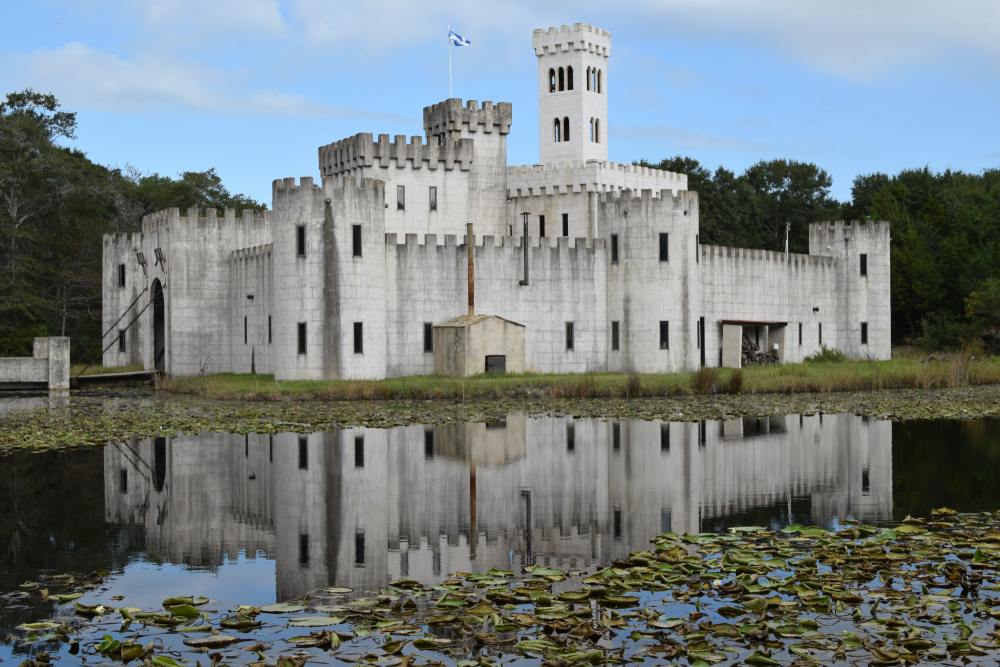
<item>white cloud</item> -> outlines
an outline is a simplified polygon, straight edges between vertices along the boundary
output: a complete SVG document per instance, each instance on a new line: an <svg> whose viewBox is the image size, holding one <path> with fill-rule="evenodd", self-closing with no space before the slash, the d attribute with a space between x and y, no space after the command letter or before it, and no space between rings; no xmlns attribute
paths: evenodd
<svg viewBox="0 0 1000 667"><path fill-rule="evenodd" d="M66 108L133 113L147 113L167 109L175 109L234 115L252 114L306 117L360 117L420 122L415 119L346 107L318 104L301 95L266 89L249 90L246 82L253 78L248 72L223 70L175 57L147 53L130 60L77 43L68 44L56 50L41 50L29 55L16 54L0 57L0 80L7 89L30 87L43 92L52 92Z"/></svg>
<svg viewBox="0 0 1000 667"><path fill-rule="evenodd" d="M131 9L140 15L146 27L155 31L170 31L164 37L175 40L194 35L200 36L205 35L216 39L221 35L248 35L267 38L279 38L288 35L288 27L281 13L279 0L130 0Z"/></svg>

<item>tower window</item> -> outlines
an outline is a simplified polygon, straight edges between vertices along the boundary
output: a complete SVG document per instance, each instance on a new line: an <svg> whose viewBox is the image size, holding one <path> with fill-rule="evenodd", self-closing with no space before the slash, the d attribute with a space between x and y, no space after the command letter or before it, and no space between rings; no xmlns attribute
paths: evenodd
<svg viewBox="0 0 1000 667"><path fill-rule="evenodd" d="M860 254L860 276L867 276L867 254Z"/></svg>
<svg viewBox="0 0 1000 667"><path fill-rule="evenodd" d="M591 84L591 74L592 70L589 66L586 70L586 90L589 91L592 89Z"/></svg>
<svg viewBox="0 0 1000 667"><path fill-rule="evenodd" d="M570 139L570 126L568 117L564 117L563 122L563 132L562 141L567 143Z"/></svg>
<svg viewBox="0 0 1000 667"><path fill-rule="evenodd" d="M591 143L595 141L595 123L593 118L591 118L590 121L590 133L589 137Z"/></svg>
<svg viewBox="0 0 1000 667"><path fill-rule="evenodd" d="M539 215L539 237L545 237L545 215Z"/></svg>
<svg viewBox="0 0 1000 667"><path fill-rule="evenodd" d="M561 66L558 70L558 91L562 91L566 88L564 87L565 81L565 75L564 70Z"/></svg>
<svg viewBox="0 0 1000 667"><path fill-rule="evenodd" d="M663 423L660 427L660 446L661 454L669 453L670 449L670 435L669 424Z"/></svg>
<svg viewBox="0 0 1000 667"><path fill-rule="evenodd" d="M554 120L553 141L557 143L560 142L561 127L561 123L558 118Z"/></svg>
<svg viewBox="0 0 1000 667"><path fill-rule="evenodd" d="M298 468L301 470L308 470L308 441L306 436L299 436L298 441Z"/></svg>
<svg viewBox="0 0 1000 667"><path fill-rule="evenodd" d="M567 71L567 90L573 90L574 85L573 74L573 68L568 66Z"/></svg>
<svg viewBox="0 0 1000 667"><path fill-rule="evenodd" d="M248 342L248 318L246 315L244 318L244 344L246 345Z"/></svg>
<svg viewBox="0 0 1000 667"><path fill-rule="evenodd" d="M822 345L822 323L819 323L818 328L818 343L821 347Z"/></svg>
<svg viewBox="0 0 1000 667"><path fill-rule="evenodd" d="M363 354L363 323L359 322L355 322L353 325L353 345L355 354Z"/></svg>
<svg viewBox="0 0 1000 667"><path fill-rule="evenodd" d="M868 322L861 322L861 345L868 345Z"/></svg>
<svg viewBox="0 0 1000 667"><path fill-rule="evenodd" d="M307 350L306 327L306 323L300 322L298 325L298 354L305 355Z"/></svg>
<svg viewBox="0 0 1000 667"><path fill-rule="evenodd" d="M298 257L306 257L306 232L305 225L298 225L296 228L296 253Z"/></svg>
<svg viewBox="0 0 1000 667"><path fill-rule="evenodd" d="M668 233L659 233L659 262L669 262L668 249Z"/></svg>
<svg viewBox="0 0 1000 667"><path fill-rule="evenodd" d="M612 351L618 351L620 348L620 324L617 320L612 322L611 337L611 345Z"/></svg>
<svg viewBox="0 0 1000 667"><path fill-rule="evenodd" d="M556 75L554 69L549 69L549 92L552 93L556 92Z"/></svg>
<svg viewBox="0 0 1000 667"><path fill-rule="evenodd" d="M433 211L437 211L437 190L436 186L429 186L429 210Z"/></svg>
<svg viewBox="0 0 1000 667"><path fill-rule="evenodd" d="M618 262L619 256L619 249L618 234L611 234L611 262Z"/></svg>
<svg viewBox="0 0 1000 667"><path fill-rule="evenodd" d="M270 314L268 317L268 343L271 344L272 342L272 317Z"/></svg>
<svg viewBox="0 0 1000 667"><path fill-rule="evenodd" d="M433 325L430 321L423 324L423 332L424 344L423 348L425 353L433 353L434 350L433 345Z"/></svg>
<svg viewBox="0 0 1000 667"><path fill-rule="evenodd" d="M574 350L574 322L566 322L566 350L570 351Z"/></svg>
<svg viewBox="0 0 1000 667"><path fill-rule="evenodd" d="M126 352L126 345L125 330L119 330L118 341L118 352Z"/></svg>
<svg viewBox="0 0 1000 667"><path fill-rule="evenodd" d="M596 93L602 93L602 71L598 69L597 77Z"/></svg>
<svg viewBox="0 0 1000 667"><path fill-rule="evenodd" d="M595 119L594 124L594 143L600 143L599 120L600 119Z"/></svg>
<svg viewBox="0 0 1000 667"><path fill-rule="evenodd" d="M118 269L118 281L119 287L125 287L126 283L126 271L125 264L119 264Z"/></svg>
<svg viewBox="0 0 1000 667"><path fill-rule="evenodd" d="M401 185L397 185L397 210L405 210L405 186Z"/></svg>
<svg viewBox="0 0 1000 667"><path fill-rule="evenodd" d="M568 214L564 213L562 216L562 235L566 238L569 234L569 225Z"/></svg>
<svg viewBox="0 0 1000 667"><path fill-rule="evenodd" d="M669 321L659 321L659 346L661 350L669 350Z"/></svg>
<svg viewBox="0 0 1000 667"><path fill-rule="evenodd" d="M364 435L360 436L356 436L354 442L354 464L355 468L364 468Z"/></svg>
<svg viewBox="0 0 1000 667"><path fill-rule="evenodd" d="M800 347L803 343L803 324L800 322L798 325L798 343Z"/></svg>

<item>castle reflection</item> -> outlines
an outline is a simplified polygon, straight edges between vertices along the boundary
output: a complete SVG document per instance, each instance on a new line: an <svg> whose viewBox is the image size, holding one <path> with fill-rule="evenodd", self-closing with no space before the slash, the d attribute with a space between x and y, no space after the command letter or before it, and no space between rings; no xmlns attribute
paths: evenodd
<svg viewBox="0 0 1000 667"><path fill-rule="evenodd" d="M319 587L336 584L363 590L379 589L400 576L434 583L455 572L484 572L492 567L510 569L534 562L566 569L596 566L642 548L658 533L715 530L742 522L831 524L835 519L890 520L892 516L891 423L845 415L731 420L726 422L677 423L531 418L511 414L503 423L405 427L388 430L357 428L325 433L261 435L208 434L129 441L105 448L105 511L108 522L136 522L145 525L147 551L175 564L214 565L243 551L250 556L260 553L276 560L277 600L290 599Z"/></svg>

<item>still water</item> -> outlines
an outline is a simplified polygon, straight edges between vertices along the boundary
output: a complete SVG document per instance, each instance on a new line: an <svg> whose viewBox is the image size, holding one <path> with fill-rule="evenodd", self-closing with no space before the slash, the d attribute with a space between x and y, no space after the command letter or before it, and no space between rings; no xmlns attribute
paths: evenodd
<svg viewBox="0 0 1000 667"><path fill-rule="evenodd" d="M515 569L534 563L566 570L591 570L646 546L657 533L722 531L731 526L800 524L833 527L846 518L882 525L944 505L967 512L1000 508L997 473L1000 456L1000 420L892 423L848 415L791 416L694 423L508 417L501 422L402 427L388 430L358 428L326 433L261 435L208 434L129 441L77 451L11 455L0 460L0 592L13 590L42 571L86 573L99 568L113 573L103 588L89 592L81 602L107 602L120 594L134 607L156 607L167 596L196 594L224 602L257 605L292 599L327 585L349 586L359 592L385 588L390 580L407 577L434 584L457 572L480 573L492 568ZM14 625L52 614L51 603L36 603L0 614L0 634L5 637ZM0 658L6 660L10 650L0 645Z"/></svg>

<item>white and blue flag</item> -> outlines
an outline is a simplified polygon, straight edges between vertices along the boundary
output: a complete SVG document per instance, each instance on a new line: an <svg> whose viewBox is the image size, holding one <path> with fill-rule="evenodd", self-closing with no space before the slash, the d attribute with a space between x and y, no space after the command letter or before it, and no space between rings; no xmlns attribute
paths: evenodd
<svg viewBox="0 0 1000 667"><path fill-rule="evenodd" d="M453 31L449 30L449 38L455 46L466 46L471 45L471 42L457 34Z"/></svg>

